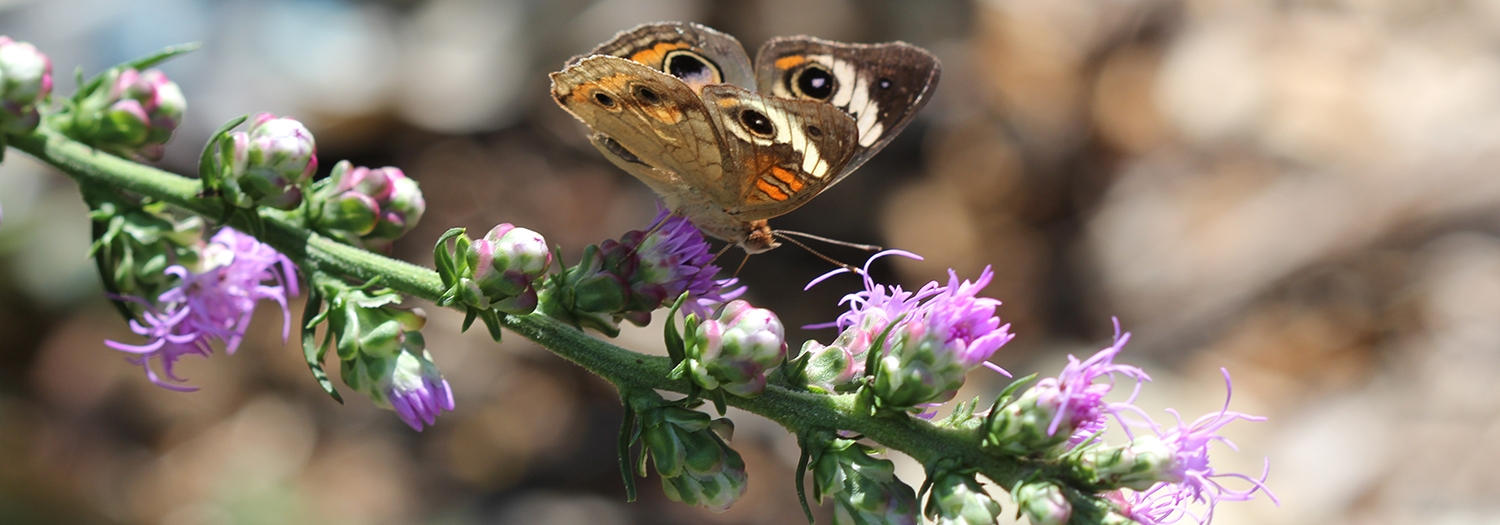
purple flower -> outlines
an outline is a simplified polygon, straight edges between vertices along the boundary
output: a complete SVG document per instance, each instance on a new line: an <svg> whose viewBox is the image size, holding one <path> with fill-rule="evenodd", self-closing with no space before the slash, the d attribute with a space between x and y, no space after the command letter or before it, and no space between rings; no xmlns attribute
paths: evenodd
<svg viewBox="0 0 1500 525"><path fill-rule="evenodd" d="M810 345L804 349L814 352L804 373L810 385L826 391L839 388L843 382L862 375L874 375L872 385L878 406L899 410L907 410L950 399L962 384L968 371L982 364L1006 375L1010 373L986 361L998 349L1013 338L1008 324L1002 324L994 312L1001 301L976 296L994 277L988 266L975 281L961 281L951 269L947 285L931 282L914 292L875 283L867 269L874 260L887 255L900 255L920 259L912 253L892 250L874 254L860 272L866 289L845 296L840 304L848 303L850 308L832 324L841 330L839 338L829 347ZM870 344L889 329L876 370L864 370ZM809 287L831 276L848 271L840 269L815 279Z"/></svg>
<svg viewBox="0 0 1500 525"><path fill-rule="evenodd" d="M1105 414L1114 415L1118 421L1121 410L1140 412L1133 404L1143 383L1151 378L1139 367L1114 363L1113 360L1129 341L1130 333L1121 333L1118 317L1114 321L1115 332L1113 344L1086 360L1080 361L1072 355L1068 356L1068 363L1058 377L1042 379L1034 388L1051 390L1058 398L1056 414L1048 426L1047 435L1055 435L1059 428L1071 429L1071 442L1078 444L1103 431L1106 425ZM1115 387L1117 374L1135 380L1134 390L1126 401L1106 404L1102 399ZM1095 381L1104 377L1104 383Z"/></svg>
<svg viewBox="0 0 1500 525"><path fill-rule="evenodd" d="M1219 429L1236 420L1265 421L1263 417L1228 411L1229 398L1232 394L1232 387L1227 370L1222 370L1229 392L1224 406L1219 412L1207 414L1190 424L1185 423L1174 409L1169 411L1177 421L1176 426L1165 430L1156 429L1156 435L1139 437L1135 442L1151 441L1146 448L1162 450L1163 458L1151 461L1153 467L1145 472L1161 481L1140 492L1125 489L1111 495L1126 516L1147 525L1175 523L1187 518L1202 524L1211 523L1215 508L1220 502L1250 500L1256 492L1264 492L1275 503L1277 498L1264 484L1268 474L1268 464L1259 478L1237 473L1220 473L1209 464L1208 444L1218 441L1237 451L1233 443L1218 434ZM1237 490L1226 487L1219 481L1224 478L1241 479L1250 485L1249 489ZM1194 514L1191 506L1203 506L1202 514Z"/></svg>
<svg viewBox="0 0 1500 525"><path fill-rule="evenodd" d="M179 264L167 268L166 273L180 278L179 284L162 293L156 300L157 310L149 307L143 315L144 323L131 321L133 331L150 339L144 345L129 345L113 341L105 341L109 347L139 355L135 362L144 366L150 379L158 385L178 390L185 388L166 383L152 370L150 360L161 360L165 377L179 383L183 381L172 373L172 367L177 358L185 354L211 355L210 341L216 340L224 345L226 353L233 354L244 337L256 303L265 298L279 303L283 313L283 341L289 336L290 312L287 306L287 295L297 295L295 268L288 258L250 236L225 227L203 248L200 271L193 271Z"/></svg>
<svg viewBox="0 0 1500 525"><path fill-rule="evenodd" d="M675 215L663 208L646 231L631 231L621 238L622 244L634 246L639 259L633 280L662 286L665 301L672 301L686 291L690 296L681 309L688 314L696 314L701 319L710 316L710 310L743 294L743 287L725 291L737 283L737 279L715 279L721 268L711 264L714 259L714 254L700 231L684 217Z"/></svg>
<svg viewBox="0 0 1500 525"><path fill-rule="evenodd" d="M390 404L400 419L417 431L434 424L441 411L452 411L455 406L453 394L449 384L432 361L430 353L423 350L423 356L419 357L409 351L402 351L396 359L392 372L385 382L384 392Z"/></svg>

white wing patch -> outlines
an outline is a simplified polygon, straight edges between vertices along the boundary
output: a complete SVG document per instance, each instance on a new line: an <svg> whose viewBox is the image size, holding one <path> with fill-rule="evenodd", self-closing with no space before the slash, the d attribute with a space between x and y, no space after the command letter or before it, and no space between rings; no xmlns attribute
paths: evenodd
<svg viewBox="0 0 1500 525"><path fill-rule="evenodd" d="M854 65L846 61L834 59L826 54L808 58L830 68L836 80L838 88L830 103L848 113L856 120L859 146L870 147L880 140L884 130L883 124L879 122L881 109L876 101L870 97L870 80L860 75Z"/></svg>
<svg viewBox="0 0 1500 525"><path fill-rule="evenodd" d="M824 178L829 170L829 164L821 155L814 143L807 138L805 130L799 125L794 125L793 120L786 112L769 108L760 102L752 100L742 100L740 107L735 110L736 113L747 108L752 109L766 115L773 127L775 134L770 138L763 138L752 135L736 120L733 125L722 126L744 141L767 147L777 144L787 144L803 155L801 170L816 178Z"/></svg>

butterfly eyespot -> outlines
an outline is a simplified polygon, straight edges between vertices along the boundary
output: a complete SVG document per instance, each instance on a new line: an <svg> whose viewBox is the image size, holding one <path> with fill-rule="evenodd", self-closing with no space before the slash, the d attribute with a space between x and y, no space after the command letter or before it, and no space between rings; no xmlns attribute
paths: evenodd
<svg viewBox="0 0 1500 525"><path fill-rule="evenodd" d="M668 54L664 61L664 68L667 73L689 84L712 84L721 82L717 69L710 61L696 54L686 51L677 51Z"/></svg>
<svg viewBox="0 0 1500 525"><path fill-rule="evenodd" d="M638 99L649 105L657 105L661 103L661 97L653 90L643 86L635 88L635 94Z"/></svg>
<svg viewBox="0 0 1500 525"><path fill-rule="evenodd" d="M818 66L810 66L800 71L796 76L795 83L796 91L804 97L821 100L827 100L834 94L836 81L830 71Z"/></svg>
<svg viewBox="0 0 1500 525"><path fill-rule="evenodd" d="M616 103L614 99L605 93L599 92L601 93L595 93L593 97L596 102L600 105L607 108L614 107Z"/></svg>
<svg viewBox="0 0 1500 525"><path fill-rule="evenodd" d="M815 126L808 126L806 129L807 134L811 137L816 138L821 138L823 134L822 129Z"/></svg>
<svg viewBox="0 0 1500 525"><path fill-rule="evenodd" d="M893 80L886 78L882 78L877 81L878 87L883 90L891 88L893 84Z"/></svg>
<svg viewBox="0 0 1500 525"><path fill-rule="evenodd" d="M740 121L748 130L757 135L767 137L774 135L775 128L768 117L764 114L758 111L751 109L745 109L739 115Z"/></svg>

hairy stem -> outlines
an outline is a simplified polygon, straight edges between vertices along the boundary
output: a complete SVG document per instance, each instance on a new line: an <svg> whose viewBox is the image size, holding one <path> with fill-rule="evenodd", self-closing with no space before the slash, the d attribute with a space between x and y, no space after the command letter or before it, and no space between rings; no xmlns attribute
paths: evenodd
<svg viewBox="0 0 1500 525"><path fill-rule="evenodd" d="M986 477L1007 488L1035 474L1057 477L1046 465L983 452L976 433L943 428L913 418L863 415L854 395L823 395L794 391L770 385L759 398L728 397L729 404L778 422L795 434L818 429L854 431L926 464L949 458L979 469ZM201 196L201 182L103 153L44 127L31 134L12 136L8 144L62 170L82 184L122 189L166 202L211 219L223 218L225 209L219 199ZM360 280L380 279L383 284L402 293L433 302L444 291L436 271L345 245L306 229L296 215L272 210L259 210L264 228L260 239L303 264L310 264L322 271ZM666 379L672 365L667 358L637 353L597 339L538 312L527 316L503 316L502 325L625 389L659 389L686 393L689 383ZM1074 523L1098 523L1109 507L1100 499L1073 493ZM247 219L234 214L229 224L249 233Z"/></svg>

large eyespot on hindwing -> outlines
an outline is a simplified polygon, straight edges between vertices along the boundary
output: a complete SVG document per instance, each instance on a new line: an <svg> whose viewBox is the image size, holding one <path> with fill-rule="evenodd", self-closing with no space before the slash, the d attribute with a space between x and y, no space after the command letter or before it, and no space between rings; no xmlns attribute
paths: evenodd
<svg viewBox="0 0 1500 525"><path fill-rule="evenodd" d="M820 64L814 63L809 63L787 76L788 90L799 97L827 101L837 92L837 78L826 68Z"/></svg>
<svg viewBox="0 0 1500 525"><path fill-rule="evenodd" d="M769 117L763 113L754 109L745 108L741 110L739 114L739 122L749 132L761 138L770 138L775 136L776 130Z"/></svg>
<svg viewBox="0 0 1500 525"><path fill-rule="evenodd" d="M723 75L717 64L700 54L687 50L674 50L664 56L662 66L665 72L696 88L700 88L705 85L723 83Z"/></svg>

